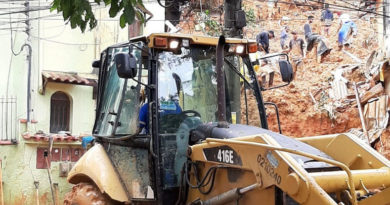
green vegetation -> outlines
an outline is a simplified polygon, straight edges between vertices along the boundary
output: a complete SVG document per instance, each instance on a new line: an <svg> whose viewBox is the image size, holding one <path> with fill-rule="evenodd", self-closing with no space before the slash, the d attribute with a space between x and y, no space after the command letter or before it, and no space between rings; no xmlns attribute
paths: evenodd
<svg viewBox="0 0 390 205"><path fill-rule="evenodd" d="M91 29L95 28L97 24L97 20L94 15L92 8L91 2L87 0L53 0L51 10L52 11L62 12L64 21L70 22L71 27L73 28L79 27L82 32L84 32L88 25L90 30ZM110 6L109 13L110 17L112 18L118 15L118 13L121 13L120 20L120 25L123 29L127 25L132 24L136 18L142 22L144 21L144 17L141 8L145 8L141 0L94 0L94 3L100 5L104 2L105 6Z"/></svg>
<svg viewBox="0 0 390 205"><path fill-rule="evenodd" d="M205 25L207 29L207 34L211 36L217 36L221 35L222 27L222 25L218 22L215 20L211 19L209 10L205 10L204 15L203 14L205 21Z"/></svg>
<svg viewBox="0 0 390 205"><path fill-rule="evenodd" d="M244 7L244 9L246 16L246 21L248 25L254 25L256 22L256 17L253 9L251 8L247 9L249 8Z"/></svg>
<svg viewBox="0 0 390 205"><path fill-rule="evenodd" d="M207 20L206 19L205 25L206 23L207 31L208 35L214 36L218 36L221 35L221 26L217 21L213 20L209 20L211 19Z"/></svg>

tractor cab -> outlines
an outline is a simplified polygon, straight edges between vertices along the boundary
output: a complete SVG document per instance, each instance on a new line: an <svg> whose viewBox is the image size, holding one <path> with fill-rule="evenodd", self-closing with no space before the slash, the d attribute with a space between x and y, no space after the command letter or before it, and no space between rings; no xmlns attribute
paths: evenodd
<svg viewBox="0 0 390 205"><path fill-rule="evenodd" d="M68 182L75 184L63 204L156 204L160 205L183 204L195 205L210 204L263 204L267 205L316 204L326 205L347 204L387 204L390 200L390 162L362 141L349 133L294 139L268 130L265 106L270 105L275 107L278 116L276 104L263 101L261 91L285 86L292 80L293 74L287 55L275 54L264 56L253 56L257 52L256 43L245 39L231 39L175 34L153 34L147 37L135 38L126 43L112 46L103 51L100 60L94 62L92 66L99 67L99 82L95 125L93 131L95 143L76 163L68 175Z"/></svg>
<svg viewBox="0 0 390 205"><path fill-rule="evenodd" d="M188 147L200 141L196 132L200 126L212 127L225 126L232 124L244 124L267 128L265 108L261 93L264 89L259 83L250 54L258 52L256 42L244 39L225 39L222 46L219 38L176 34L153 34L146 37L135 38L126 43L111 46L102 52L100 60L94 61L93 66L99 68L99 83L95 125L93 131L97 144L90 149L89 162L81 159L76 166L77 170L73 169L67 179L72 183L78 183L87 180L92 182L112 199L119 202L156 201L160 204L174 204L178 197L180 184L183 179L182 169L188 157ZM283 57L278 64L280 69L276 75L281 79L273 82L283 84L291 82L291 66ZM99 162L111 163L110 168L103 167ZM92 173L87 166L96 166L96 172ZM256 104L248 104L248 98L255 99ZM106 182L107 176L117 175ZM122 187L124 191L118 191L117 186ZM218 45L222 48L217 52Z"/></svg>

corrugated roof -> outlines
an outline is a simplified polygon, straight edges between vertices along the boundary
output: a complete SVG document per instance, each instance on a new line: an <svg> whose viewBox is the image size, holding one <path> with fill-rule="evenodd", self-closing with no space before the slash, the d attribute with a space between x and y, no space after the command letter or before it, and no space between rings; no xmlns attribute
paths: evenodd
<svg viewBox="0 0 390 205"><path fill-rule="evenodd" d="M67 72L49 71L42 71L42 75L45 81L46 80L54 82L66 83L75 84L93 86L97 84L96 79L86 78L81 76L76 73Z"/></svg>

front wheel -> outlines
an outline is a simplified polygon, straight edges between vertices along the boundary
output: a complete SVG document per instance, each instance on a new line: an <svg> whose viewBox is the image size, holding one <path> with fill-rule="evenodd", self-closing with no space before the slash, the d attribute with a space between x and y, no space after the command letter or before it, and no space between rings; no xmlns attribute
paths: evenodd
<svg viewBox="0 0 390 205"><path fill-rule="evenodd" d="M97 205L111 205L115 204L108 196L100 192L100 191L96 185L88 183L81 183L74 185L71 191L65 195L64 204L65 205L92 205L90 204Z"/></svg>

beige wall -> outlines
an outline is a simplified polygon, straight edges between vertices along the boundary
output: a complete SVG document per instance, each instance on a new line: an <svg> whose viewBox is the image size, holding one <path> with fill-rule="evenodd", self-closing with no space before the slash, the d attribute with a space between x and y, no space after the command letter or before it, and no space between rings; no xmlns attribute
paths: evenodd
<svg viewBox="0 0 390 205"><path fill-rule="evenodd" d="M108 46L117 43L127 41L128 37L128 33L127 29L121 29L117 20L108 18L108 8L102 9L95 9L95 15L99 22L97 28L91 31L88 30L83 33L78 29L71 30L70 25L60 26L65 24L60 17L55 17L44 19L37 25L40 29L35 31L35 35L40 38L33 37L32 41L38 45L39 55L34 57L37 72L34 76L34 86L35 90L42 89L42 78L40 74L43 70L47 70L67 72L89 73L92 72L91 62L100 57L100 52ZM33 100L34 111L31 115L39 122L30 131L42 130L48 133L50 120L50 97L56 91L63 91L72 97L71 133L76 134L91 133L94 120L94 115L95 103L92 99L92 87L57 83L49 83L46 88L46 94L42 95L35 93ZM46 13L40 15L49 15L48 11Z"/></svg>
<svg viewBox="0 0 390 205"><path fill-rule="evenodd" d="M39 182L38 195L40 204L52 204L50 189L48 180L47 169L36 169L37 147L48 147L47 142L30 140L26 141L19 135L27 131L33 134L40 130L49 134L50 126L50 100L53 93L60 91L67 93L71 99L71 123L70 128L73 135L87 134L92 132L95 114L96 101L92 99L93 87L49 82L43 95L38 92L42 87L42 80L41 71L47 70L67 72L90 73L92 69L91 64L93 60L99 58L102 50L111 45L128 40L128 29L120 29L118 20L108 18L108 9L95 8L95 15L99 22L97 28L92 31L81 33L79 29L72 30L69 24L65 25L61 15L31 21L32 28L29 42L24 32L13 33L15 40L14 50L19 51L21 46L25 43L31 44L33 49L32 58L31 90L32 106L31 118L38 123L20 124L18 139L19 143L15 145L0 145L0 156L2 168L5 204L36 204L37 199L34 184L34 180ZM0 97L6 95L7 79L9 70L9 95L17 97L18 102L17 106L18 118L26 118L27 88L27 74L26 49L18 56L11 55L10 36L9 31L5 32L0 30L0 83ZM157 1L146 0L145 5L156 16L143 28L147 33L154 32L163 32L164 8L157 6ZM59 177L59 162L53 162L51 172L53 183L59 183L59 200L63 201L64 194L68 192L72 185L68 184L65 177ZM64 148L80 148L80 142L71 143L63 142L55 142L53 146ZM30 13L31 18L47 16L55 14L48 11ZM12 19L25 18L24 14L12 15ZM39 1L31 1L31 6L38 6ZM47 5L51 2L41 0L40 5ZM22 23L12 25L21 27L26 25Z"/></svg>
<svg viewBox="0 0 390 205"><path fill-rule="evenodd" d="M92 71L91 62L100 56L101 50L110 45L127 40L128 33L127 29L120 29L117 20L108 18L106 9L95 9L97 19L101 19L96 30L81 33L78 29L74 30L70 29L70 25L64 25L61 15L32 21L31 41L27 41L27 36L24 32L13 33L15 40L14 50L19 52L21 45L27 42L32 45L32 72L31 76L32 82L31 88L32 106L31 118L37 121L37 123L30 123L26 129L25 124L20 124L18 139L19 143L15 145L0 145L0 156L2 169L5 204L37 204L34 180L39 182L38 195L40 204L52 204L47 169L36 169L37 147L48 147L47 143L42 141L38 142L32 140L26 141L19 135L27 131L33 134L40 130L49 134L50 126L50 99L52 94L57 91L63 91L71 97L71 132L75 135L91 133L94 121L95 109L95 100L92 99L93 87L58 83L48 83L44 95L38 92L42 85L41 71L46 70L69 72L89 73ZM9 32L0 32L0 63L0 97L6 95L8 72L10 70L9 87L9 96L17 96L17 119L26 118L27 88L27 74L26 49L18 56L11 55L10 36ZM59 177L59 162L53 162L51 172L53 183L59 183L59 201L63 201L64 194L69 191L72 185L68 184L65 177ZM55 142L54 147L73 148L81 148L80 143ZM53 15L50 11L31 12L31 18ZM26 17L21 14L12 16L13 19ZM22 23L13 25L18 27L26 26ZM49 2L41 0L42 5ZM32 1L32 4L37 4L37 1Z"/></svg>
<svg viewBox="0 0 390 205"><path fill-rule="evenodd" d="M51 97L55 92L60 91L64 92L70 97L71 103L70 128L71 133L77 134L90 134L94 123L96 102L92 99L93 95L93 87L89 86L84 86L68 84L56 83L49 82L46 89L45 94L37 97L35 109L39 112L34 112L33 118L39 122L35 125L31 126L31 131L34 132L41 130L45 131L47 134L50 129L50 103Z"/></svg>
<svg viewBox="0 0 390 205"><path fill-rule="evenodd" d="M144 35L148 35L152 33L159 33L164 32L165 24L164 26L165 14L164 8L158 5L157 1L153 0L145 0L143 1L146 8L152 13L153 13L153 18L149 21L146 24L144 28Z"/></svg>
<svg viewBox="0 0 390 205"><path fill-rule="evenodd" d="M100 57L100 52L108 46L117 43L127 41L128 37L128 33L127 29L120 29L118 20L108 18L108 9L105 8L95 9L95 16L99 21L97 28L91 32L87 30L84 34L78 29L71 29L69 24L66 26L61 16L47 17L38 20L31 21L31 41L27 41L27 36L24 32L12 33L15 40L14 50L18 52L24 43L28 43L32 45L32 59L31 88L32 108L31 115L32 119L37 120L37 124L29 126L30 131L34 132L38 130L41 130L47 133L49 129L50 117L50 97L53 91L62 89L72 97L74 101L74 113L79 113L80 109L85 117L73 117L72 126L72 133L77 135L86 131L91 132L93 123L95 103L92 99L92 87L73 85L49 83L47 86L45 95L41 95L38 91L42 88L42 80L41 71L47 70L67 72L88 73L92 72L91 62ZM11 56L10 35L3 35L0 39L0 62L3 62L0 66L0 82L5 82L0 84L0 96L6 96L8 73L9 70L8 96L17 96L18 104L18 118L26 118L27 108L27 71L28 65L26 61L27 48L18 56ZM48 11L32 12L30 17L49 16L55 14ZM20 18L24 15L14 15L13 18ZM20 23L13 26L25 26Z"/></svg>

